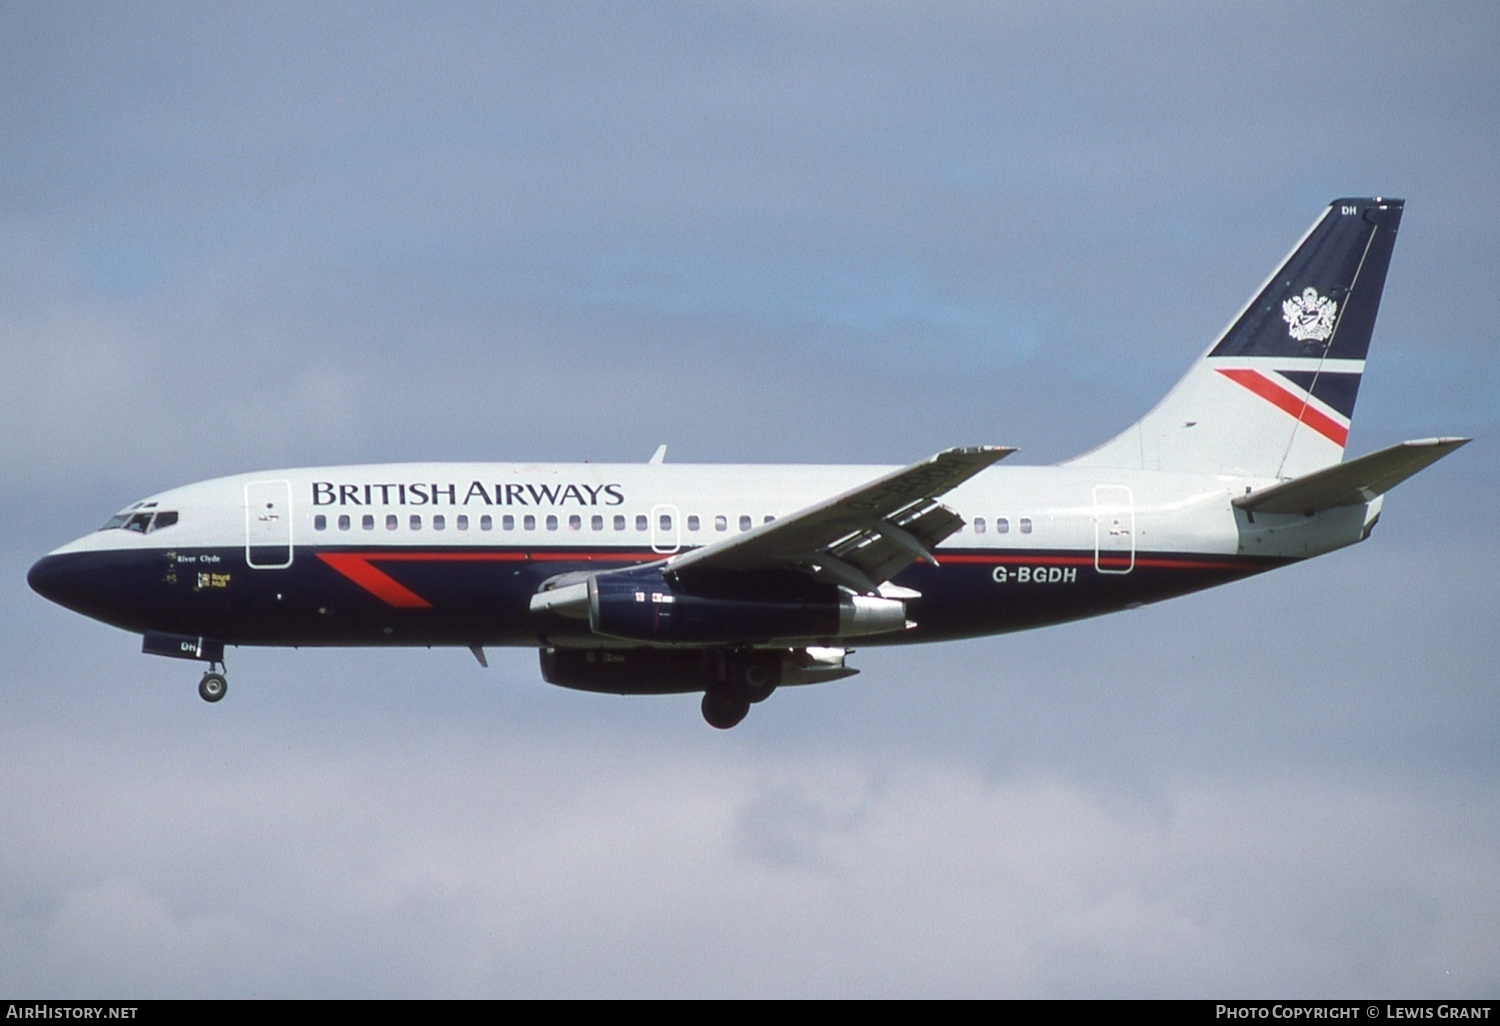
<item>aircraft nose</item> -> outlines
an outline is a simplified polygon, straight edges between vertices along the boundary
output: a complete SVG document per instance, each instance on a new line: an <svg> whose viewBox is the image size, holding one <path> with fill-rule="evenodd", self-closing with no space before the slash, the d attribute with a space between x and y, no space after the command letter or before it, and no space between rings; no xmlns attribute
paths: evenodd
<svg viewBox="0 0 1500 1026"><path fill-rule="evenodd" d="M27 575L28 585L41 596L67 608L77 609L83 592L81 588L83 580L75 561L64 555L48 555L37 561L30 569Z"/></svg>
<svg viewBox="0 0 1500 1026"><path fill-rule="evenodd" d="M32 566L27 575L28 585L41 596L70 610L125 629L138 631L149 629L160 612L162 574L158 557L148 556L143 560L136 553L104 552L70 546L43 557Z"/></svg>

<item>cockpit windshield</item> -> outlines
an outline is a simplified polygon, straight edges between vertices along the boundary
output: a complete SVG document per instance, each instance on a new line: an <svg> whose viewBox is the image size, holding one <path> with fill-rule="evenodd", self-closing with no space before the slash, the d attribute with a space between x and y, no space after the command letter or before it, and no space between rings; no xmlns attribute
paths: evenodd
<svg viewBox="0 0 1500 1026"><path fill-rule="evenodd" d="M138 503L112 516L100 530L123 529L145 534L177 524L179 515L177 511L155 509L156 503Z"/></svg>

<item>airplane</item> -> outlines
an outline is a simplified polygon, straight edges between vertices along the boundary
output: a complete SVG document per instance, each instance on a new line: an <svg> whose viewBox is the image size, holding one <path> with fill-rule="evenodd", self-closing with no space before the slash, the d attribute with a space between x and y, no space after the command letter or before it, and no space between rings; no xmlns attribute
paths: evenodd
<svg viewBox="0 0 1500 1026"><path fill-rule="evenodd" d="M852 645L907 644L1012 632L1123 610L1247 577L1363 541L1378 521L1386 491L1469 441L1455 436L1408 441L1344 463L1345 445L1404 202L1376 197L1334 200L1177 385L1143 418L1092 451L1054 466L996 465L1014 450L997 446L952 448L905 467L680 465L664 461L665 446L641 464L434 463L320 467L242 474L169 490L129 505L98 530L45 555L28 573L33 590L70 609L142 636L142 652L207 663L198 692L209 703L225 697L225 646L466 646L485 667L487 646L535 647L545 681L570 688L617 694L703 693L701 713L714 728L731 728L779 687L845 679Z"/></svg>

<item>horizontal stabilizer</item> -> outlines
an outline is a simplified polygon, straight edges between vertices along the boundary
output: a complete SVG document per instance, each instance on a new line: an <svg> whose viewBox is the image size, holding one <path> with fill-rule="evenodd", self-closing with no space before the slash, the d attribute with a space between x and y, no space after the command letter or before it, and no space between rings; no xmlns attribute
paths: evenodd
<svg viewBox="0 0 1500 1026"><path fill-rule="evenodd" d="M1320 510L1368 502L1470 441L1466 438L1436 438L1404 442L1345 463L1338 464L1234 499L1232 504L1250 512L1311 514Z"/></svg>

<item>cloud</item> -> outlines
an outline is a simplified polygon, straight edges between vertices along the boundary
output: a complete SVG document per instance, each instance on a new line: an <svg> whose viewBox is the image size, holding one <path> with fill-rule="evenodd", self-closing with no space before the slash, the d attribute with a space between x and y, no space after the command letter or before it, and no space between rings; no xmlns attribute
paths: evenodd
<svg viewBox="0 0 1500 1026"><path fill-rule="evenodd" d="M25 900L13 889L6 907L7 989L66 994L93 983L123 994L633 995L678 994L890 995L1357 995L1381 988L1413 996L1481 993L1493 988L1495 902L1486 898L1500 824L1493 794L1455 781L1299 768L1167 782L1163 801L1143 804L1031 770L989 779L946 759L791 754L770 769L751 749L668 748L608 731L587 751L496 722L466 729L430 717L408 732L368 723L336 740L314 732L269 749L243 728L150 753L154 740L51 739L53 760L32 762L38 746L8 733L30 768L0 814L12 821L29 804L27 845L6 857L8 878L33 881ZM1460 790L1462 802L1433 806L1425 793L1432 784ZM384 771L370 760L374 728Z"/></svg>

